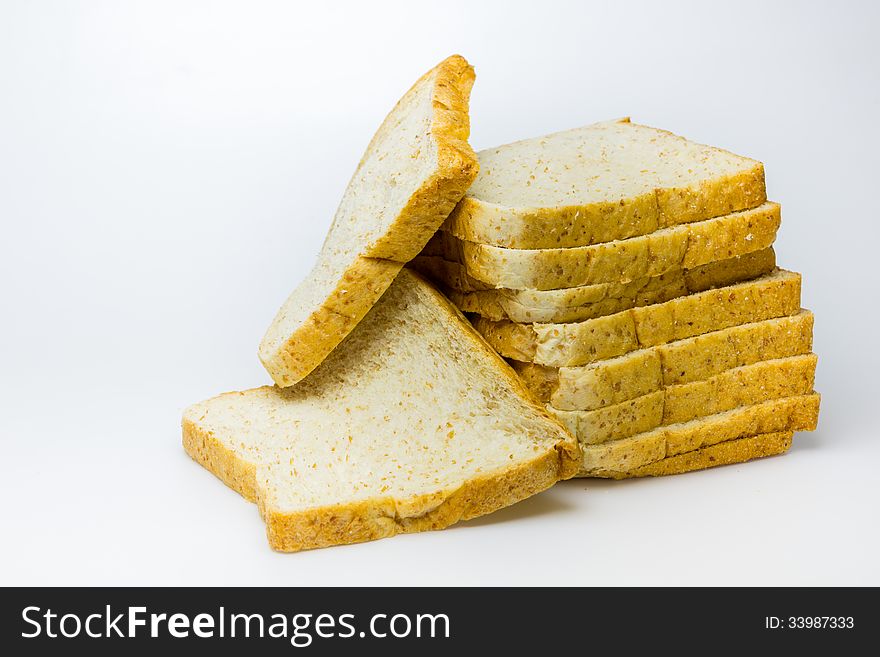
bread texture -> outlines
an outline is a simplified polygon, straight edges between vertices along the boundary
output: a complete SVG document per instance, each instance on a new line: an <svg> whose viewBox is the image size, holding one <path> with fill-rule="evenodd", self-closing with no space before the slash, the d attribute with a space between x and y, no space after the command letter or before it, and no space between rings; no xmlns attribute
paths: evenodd
<svg viewBox="0 0 880 657"><path fill-rule="evenodd" d="M536 249L513 249L467 241L441 230L431 238L423 253L444 258L462 264L469 276L497 288L546 290L604 283L624 283L641 278L656 276L678 269L687 269L765 249L773 245L781 220L779 204L769 202L755 208L693 223L666 228L628 239L580 247Z"/></svg>
<svg viewBox="0 0 880 657"><path fill-rule="evenodd" d="M703 380L670 386L630 400L592 410L559 410L547 405L548 410L563 422L582 444L597 444L625 438L662 426L680 423L769 400L808 394L813 390L817 357L814 353L769 360L727 370Z"/></svg>
<svg viewBox="0 0 880 657"><path fill-rule="evenodd" d="M480 175L444 225L445 230L464 240L510 248L528 249L582 246L641 235L675 225L697 221L755 207L766 201L763 167L760 162L687 140L668 132L622 120L610 121L479 151Z"/></svg>
<svg viewBox="0 0 880 657"><path fill-rule="evenodd" d="M582 446L583 462L579 476L611 476L615 473L629 473L648 464L670 457L695 451L703 448L760 434L814 430L817 426L820 398L817 393L771 400L734 409L706 417L658 428L623 439L601 444Z"/></svg>
<svg viewBox="0 0 880 657"><path fill-rule="evenodd" d="M742 324L796 314L800 309L801 276L781 269L751 281L697 293L658 304L635 308L611 315L581 322L521 324L507 321L494 322L481 317L473 318L474 325L494 349L507 358L554 367L579 366L622 355L638 349L672 342Z"/></svg>
<svg viewBox="0 0 880 657"><path fill-rule="evenodd" d="M796 315L745 324L631 352L625 355L584 366L555 368L515 361L510 362L526 385L538 399L560 410L592 410L624 402L668 387L707 379L726 370L769 360L811 353L814 316L810 311L803 310Z"/></svg>
<svg viewBox="0 0 880 657"><path fill-rule="evenodd" d="M478 172L476 157L467 142L469 134L468 101L474 78L473 68L460 56L451 56L419 79L397 104L372 139L345 192L313 270L283 304L261 342L258 356L275 382L282 387L295 384L315 368L359 322L388 287L403 265L417 255L466 191Z"/></svg>
<svg viewBox="0 0 880 657"><path fill-rule="evenodd" d="M467 313L474 313L495 321L506 320L523 323L562 323L586 320L613 314L631 308L659 303L688 294L755 278L773 271L775 267L775 254L772 247L751 253L711 263L692 269L676 269L659 276L640 278L627 283L608 283L553 290L474 289L462 292L460 284L470 287L474 279L470 279L459 264L434 256L419 256L410 263L411 267L436 282L459 309Z"/></svg>
<svg viewBox="0 0 880 657"><path fill-rule="evenodd" d="M267 387L225 394L189 407L183 415L183 445L194 459L247 499L256 502L266 523L270 546L282 552L376 539L400 533L436 529L510 505L575 474L581 461L577 442L529 395L514 372L496 355L448 301L417 274L404 270L363 320L311 375L292 388Z"/></svg>
<svg viewBox="0 0 880 657"><path fill-rule="evenodd" d="M629 471L606 471L592 476L616 479L623 479L653 476L664 476L678 474L725 465L740 463L755 459L782 454L788 451L792 444L793 432L778 432L767 434L759 434L721 443L678 455L668 457L642 466Z"/></svg>

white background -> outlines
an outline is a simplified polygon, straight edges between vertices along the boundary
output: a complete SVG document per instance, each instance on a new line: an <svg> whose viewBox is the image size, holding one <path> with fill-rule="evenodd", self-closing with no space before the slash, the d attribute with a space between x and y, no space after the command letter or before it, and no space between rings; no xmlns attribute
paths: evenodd
<svg viewBox="0 0 880 657"><path fill-rule="evenodd" d="M145 585L524 584L880 584L878 385L878 225L880 78L876 2L469 2L440 3L216 2L8 2L0 4L0 433L3 439L0 583ZM613 482L574 480L495 515L443 531L290 555L270 551L257 510L189 459L180 446L179 418L185 405L223 391L267 383L255 347L279 304L310 267L351 171L385 113L418 76L453 51L467 56L479 74L472 97L472 144L479 148L623 115L765 161L770 197L784 204L778 261L804 274L804 305L816 311L817 388L824 394L820 429L800 436L788 456L665 479Z"/></svg>

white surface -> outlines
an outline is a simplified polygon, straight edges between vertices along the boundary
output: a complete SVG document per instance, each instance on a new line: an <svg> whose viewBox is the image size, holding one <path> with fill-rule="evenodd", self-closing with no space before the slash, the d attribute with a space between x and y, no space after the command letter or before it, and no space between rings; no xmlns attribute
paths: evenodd
<svg viewBox="0 0 880 657"><path fill-rule="evenodd" d="M328 8L329 3L5 2L0 6L0 401L3 456L0 584L880 584L877 400L878 183L880 59L875 31L880 15L875 3L559 3L358 3ZM672 478L623 482L573 481L493 516L445 531L292 555L270 552L257 511L190 460L180 447L179 418L183 406L221 391L263 384L268 380L256 357L257 342L281 301L308 269L359 154L388 109L418 75L451 52L462 52L476 67L472 142L477 148L623 115L765 161L771 198L784 204L779 263L805 275L804 305L817 313L818 390L824 393L820 431L800 435L788 456Z"/></svg>

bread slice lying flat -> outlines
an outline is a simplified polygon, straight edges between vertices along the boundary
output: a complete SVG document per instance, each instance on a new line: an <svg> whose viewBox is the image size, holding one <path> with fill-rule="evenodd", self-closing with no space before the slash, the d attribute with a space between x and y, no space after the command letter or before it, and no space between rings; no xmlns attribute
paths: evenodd
<svg viewBox="0 0 880 657"><path fill-rule="evenodd" d="M478 153L481 169L478 179L444 225L446 230L465 240L504 247L525 249L581 246L646 234L665 227L705 219L757 206L766 200L762 163L721 150L692 142L668 132L635 124L626 120L606 122L484 150Z"/></svg>
<svg viewBox="0 0 880 657"><path fill-rule="evenodd" d="M396 105L373 137L346 190L313 270L282 306L262 340L258 355L277 385L293 385L312 371L348 334L384 292L404 264L420 251L470 185L477 173L476 157L467 142L469 131L468 102L474 76L472 67L460 56L450 57L423 76Z"/></svg>
<svg viewBox="0 0 880 657"><path fill-rule="evenodd" d="M814 353L769 360L723 371L704 380L670 386L630 400L592 410L558 410L547 404L548 411L563 422L583 445L603 443L624 438L662 426L676 424L773 399L809 394L813 389L817 357Z"/></svg>
<svg viewBox="0 0 880 657"><path fill-rule="evenodd" d="M789 431L766 434L760 434L724 442L674 456L670 456L628 471L604 471L593 476L616 479L621 479L651 476L666 476L737 463L782 454L788 451L791 446L794 433Z"/></svg>
<svg viewBox="0 0 880 657"><path fill-rule="evenodd" d="M268 387L229 393L189 407L183 415L183 443L188 454L261 509L272 548L289 551L376 539L400 533L443 528L458 521L494 511L543 490L575 473L581 461L577 443L527 392L512 370L495 354L447 300L419 275L404 270L366 317L310 376L293 388Z"/></svg>
<svg viewBox="0 0 880 657"><path fill-rule="evenodd" d="M648 464L673 456L684 454L707 447L760 434L795 431L813 431L817 426L820 398L817 393L771 400L682 423L659 428L624 439L596 445L582 445L583 463L579 476L611 476L615 473L628 473Z"/></svg>
<svg viewBox="0 0 880 657"><path fill-rule="evenodd" d="M689 295L658 304L630 309L616 314L580 322L551 324L522 324L506 321L496 322L480 317L474 318L474 325L496 351L507 358L554 367L579 366L622 355L638 349L671 342L742 324L796 314L800 309L801 276L781 269L770 274L754 280Z"/></svg>
<svg viewBox="0 0 880 657"><path fill-rule="evenodd" d="M624 283L640 278L655 276L677 269L686 269L768 248L773 244L781 221L779 204L768 202L756 208L684 225L675 226L627 239L580 247L536 249L511 249L463 240L441 230L431 238L423 253L462 263L469 276L492 286L501 288L546 290L602 283Z"/></svg>
<svg viewBox="0 0 880 657"><path fill-rule="evenodd" d="M727 370L764 361L810 353L812 348L813 314L806 309L794 315L740 325L665 344L638 350L618 357L578 367L552 368L532 363L512 361L514 369L537 398L559 410L592 410L618 404L672 386L705 380Z"/></svg>
<svg viewBox="0 0 880 657"><path fill-rule="evenodd" d="M636 279L628 283L612 284L600 284L553 290L521 290L501 289L462 291L456 288L456 283L470 281L461 265L438 257L419 256L410 263L411 267L437 282L457 307L464 312L474 313L495 321L507 320L523 323L562 323L586 320L613 314L631 308L659 303L688 294L752 279L771 272L776 266L774 249L770 248L690 269L676 269L659 276Z"/></svg>

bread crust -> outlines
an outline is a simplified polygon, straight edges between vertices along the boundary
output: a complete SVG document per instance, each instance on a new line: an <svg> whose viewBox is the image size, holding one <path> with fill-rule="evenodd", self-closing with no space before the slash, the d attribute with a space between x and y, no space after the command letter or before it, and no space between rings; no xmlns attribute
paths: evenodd
<svg viewBox="0 0 880 657"><path fill-rule="evenodd" d="M619 357L579 367L554 368L513 360L512 366L537 398L559 410L593 410L632 399L662 388L705 380L724 371L764 361L810 353L812 346L813 313L804 310L795 315L744 324L686 339L635 351Z"/></svg>
<svg viewBox="0 0 880 657"><path fill-rule="evenodd" d="M388 288L405 263L415 257L470 186L479 171L476 156L467 141L470 132L468 106L470 93L475 78L473 69L463 57L454 54L426 73L412 87L433 76L431 133L437 145L436 170L417 189L383 236L370 245L341 275L339 282L326 299L276 350L260 345L259 358L277 385L284 387L293 385L307 376L351 331ZM373 137L366 152L369 153L382 130Z"/></svg>
<svg viewBox="0 0 880 657"><path fill-rule="evenodd" d="M678 269L659 276L637 279L625 284L603 284L569 289L572 294L546 295L545 305L538 305L533 302L546 291L528 291L499 288L488 290L459 291L455 286L466 274L457 275L452 273L459 264L447 261L439 262L440 257L424 256L417 258L412 266L439 283L451 300L463 311L477 314L494 321L508 320L523 323L563 323L593 319L633 308L667 301L685 295L752 279L772 272L775 267L775 252L770 248L715 262L693 269Z"/></svg>
<svg viewBox="0 0 880 657"><path fill-rule="evenodd" d="M784 358L767 360L721 372L704 380L670 386L626 401L592 410L558 410L548 404L547 409L562 421L583 444L603 443L625 438L663 426L678 424L771 400L810 394L813 389L817 358L814 353Z"/></svg>
<svg viewBox="0 0 880 657"><path fill-rule="evenodd" d="M506 321L494 322L481 317L474 318L474 326L500 354L511 359L554 367L580 366L619 356L642 348L663 344L746 323L796 314L800 311L801 276L781 269L769 275L750 281L676 298L663 303L633 308L619 313L579 322L546 324L542 323L522 324Z"/></svg>
<svg viewBox="0 0 880 657"><path fill-rule="evenodd" d="M658 428L642 434L602 444L583 446L583 462L579 477L609 477L616 473L627 473L662 459L696 451L711 446L759 434L802 431L813 431L817 426L820 401L820 396L815 392L811 394L768 401L703 418L698 421Z"/></svg>
<svg viewBox="0 0 880 657"><path fill-rule="evenodd" d="M470 277L499 288L548 290L611 282L626 283L639 278L658 276L677 269L688 269L766 249L773 245L781 220L780 206L776 203L768 202L756 208L711 219L667 228L628 239L585 246L547 249L510 249L463 240L443 231L438 232L426 246L424 253L443 257L461 263Z"/></svg>
<svg viewBox="0 0 880 657"><path fill-rule="evenodd" d="M622 479L673 475L725 465L740 463L759 458L777 455L787 452L792 443L793 432L780 432L751 436L725 442L677 455L664 458L626 472L608 471L598 473L592 476L615 479Z"/></svg>

